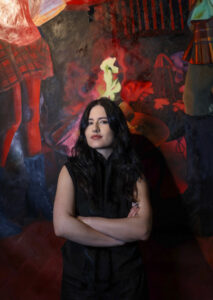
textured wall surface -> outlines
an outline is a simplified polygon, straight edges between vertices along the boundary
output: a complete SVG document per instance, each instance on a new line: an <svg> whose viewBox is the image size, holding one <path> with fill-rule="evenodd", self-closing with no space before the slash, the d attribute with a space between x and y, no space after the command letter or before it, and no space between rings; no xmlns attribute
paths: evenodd
<svg viewBox="0 0 213 300"><path fill-rule="evenodd" d="M0 295L3 300L16 299L59 299L61 268L60 248L64 241L54 236L52 226L52 210L58 174L77 137L79 120L85 107L90 101L105 95L120 106L126 117L137 150L144 165L144 171L150 186L154 220L152 239L142 247L148 275L151 299L156 300L211 299L213 282L212 278L213 266L212 250L213 246L213 204L212 197L213 169L212 152L213 148L212 125L212 92L211 65L205 66L190 65L181 58L193 35L187 27L187 18L193 1L169 0L68 1L65 8L65 1L55 0L50 7L47 1L43 1L43 11L31 6L31 11L25 7L23 23L29 28L25 35L13 23L16 40L7 39L8 25L0 21L0 29L4 28L4 35L0 35L0 170L0 276L1 280ZM184 87L186 95L193 92L197 97L191 105L196 113L188 115L183 101ZM32 12L37 13L36 19ZM0 6L5 2L0 0ZM172 294L176 289L177 295Z"/></svg>

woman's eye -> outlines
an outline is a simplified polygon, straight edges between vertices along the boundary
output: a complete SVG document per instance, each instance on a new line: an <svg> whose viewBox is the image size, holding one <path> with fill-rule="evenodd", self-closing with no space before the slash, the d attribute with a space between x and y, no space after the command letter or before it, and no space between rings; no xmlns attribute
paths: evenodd
<svg viewBox="0 0 213 300"><path fill-rule="evenodd" d="M93 124L93 122L89 121L88 122L88 126Z"/></svg>
<svg viewBox="0 0 213 300"><path fill-rule="evenodd" d="M102 120L101 119L100 124L108 124L108 120Z"/></svg>

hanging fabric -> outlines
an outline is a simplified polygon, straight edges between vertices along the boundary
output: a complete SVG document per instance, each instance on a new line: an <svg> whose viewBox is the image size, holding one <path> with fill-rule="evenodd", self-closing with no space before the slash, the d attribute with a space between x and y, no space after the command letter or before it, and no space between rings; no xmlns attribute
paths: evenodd
<svg viewBox="0 0 213 300"><path fill-rule="evenodd" d="M213 0L204 0L200 1L197 1L197 2L194 7L191 14L190 20L192 21L201 20L205 20L210 19L213 15Z"/></svg>
<svg viewBox="0 0 213 300"><path fill-rule="evenodd" d="M91 5L95 5L100 4L106 2L112 2L112 0L66 0L67 4L70 5L85 5L85 4L90 6Z"/></svg>
<svg viewBox="0 0 213 300"><path fill-rule="evenodd" d="M0 0L0 39L9 43L19 45L17 46L22 46L30 44L34 42L39 38L40 38L40 34L38 30L33 22L31 18L29 9L28 0Z"/></svg>
<svg viewBox="0 0 213 300"><path fill-rule="evenodd" d="M38 26L40 26L53 18L61 12L66 6L65 0L28 0L29 2L31 16L35 25Z"/></svg>

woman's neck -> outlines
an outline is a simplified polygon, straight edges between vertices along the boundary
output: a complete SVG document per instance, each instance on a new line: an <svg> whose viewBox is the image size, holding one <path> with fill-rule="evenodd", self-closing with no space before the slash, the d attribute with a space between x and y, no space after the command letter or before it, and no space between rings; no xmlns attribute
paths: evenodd
<svg viewBox="0 0 213 300"><path fill-rule="evenodd" d="M96 151L100 154L107 160L111 154L112 154L113 150L112 148L103 148L101 149L96 149Z"/></svg>

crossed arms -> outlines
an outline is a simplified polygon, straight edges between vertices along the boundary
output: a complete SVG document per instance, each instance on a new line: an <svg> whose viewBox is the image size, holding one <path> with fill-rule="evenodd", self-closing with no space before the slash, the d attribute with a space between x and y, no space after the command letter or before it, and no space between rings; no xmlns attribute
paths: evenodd
<svg viewBox="0 0 213 300"><path fill-rule="evenodd" d="M112 219L97 217L86 217L80 216L76 218L74 214L75 208L75 194L73 182L65 166L64 166L59 175L53 213L53 221L55 233L57 235L84 245L100 247L107 247L123 245L127 242L130 242L138 240L146 240L149 236L151 230L152 218L151 208L149 203L148 190L146 183L141 179L138 180L136 184L137 190L137 194L136 199L137 205L132 208L126 218L116 218Z"/></svg>

